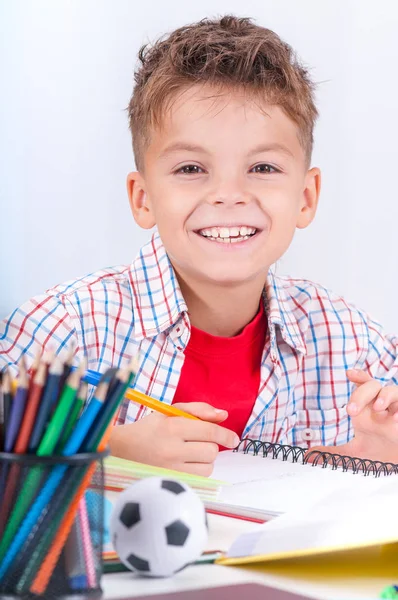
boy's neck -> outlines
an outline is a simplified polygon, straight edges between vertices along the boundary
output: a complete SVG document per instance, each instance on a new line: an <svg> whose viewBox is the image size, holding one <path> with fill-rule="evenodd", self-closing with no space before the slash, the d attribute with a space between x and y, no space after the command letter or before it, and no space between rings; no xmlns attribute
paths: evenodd
<svg viewBox="0 0 398 600"><path fill-rule="evenodd" d="M265 276L260 280L245 283L239 286L221 286L195 282L194 286L177 275L182 293L187 304L191 324L197 328L212 335L224 337L232 337L240 333L245 326L255 317L258 311L265 282Z"/></svg>

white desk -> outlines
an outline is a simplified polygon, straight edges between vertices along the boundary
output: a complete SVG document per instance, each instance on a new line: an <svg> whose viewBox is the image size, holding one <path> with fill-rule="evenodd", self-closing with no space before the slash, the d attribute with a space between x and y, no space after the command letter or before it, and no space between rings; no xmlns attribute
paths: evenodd
<svg viewBox="0 0 398 600"><path fill-rule="evenodd" d="M127 597L179 591L240 583L254 582L261 583L298 593L322 600L374 600L378 598L383 587L395 583L389 579L378 577L359 578L349 577L336 579L314 578L310 580L301 579L268 573L258 567L254 568L240 568L209 564L190 566L171 578L154 579L137 577L130 573L110 574L103 577L102 584L104 595L104 600ZM241 533L245 531L252 531L258 526L248 522L209 515L209 525L210 531L209 548L216 549L228 548L234 539Z"/></svg>
<svg viewBox="0 0 398 600"><path fill-rule="evenodd" d="M266 584L319 599L326 600L374 600L378 598L382 588L392 582L379 578L358 580L350 579L336 581L308 582L270 575L234 567L226 567L218 565L200 565L190 567L168 579L149 579L137 578L132 574L126 573L106 575L103 580L104 599L109 600L117 598L172 592L237 583L254 582Z"/></svg>

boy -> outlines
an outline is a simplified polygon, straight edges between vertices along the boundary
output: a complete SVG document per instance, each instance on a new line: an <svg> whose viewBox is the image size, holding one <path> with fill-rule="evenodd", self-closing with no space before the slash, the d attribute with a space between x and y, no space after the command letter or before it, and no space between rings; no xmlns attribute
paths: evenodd
<svg viewBox="0 0 398 600"><path fill-rule="evenodd" d="M101 371L110 366L123 366L139 351L140 365L136 381L137 389L163 401L176 403L202 420L164 417L129 402L122 407L110 444L113 454L157 465L209 475L220 447L234 448L242 436L304 446L339 446L338 451L352 455L398 462L398 339L387 335L366 315L312 282L275 276L272 267L289 247L296 228L306 228L315 216L320 188L320 170L310 166L316 110L313 98L313 87L306 71L297 63L291 49L276 34L245 19L229 16L180 28L152 47L142 48L129 113L137 171L129 174L127 184L131 208L137 224L146 229L156 226L158 231L130 266L110 268L54 288L17 309L1 328L1 359L3 368L18 362L23 354L31 362L37 351L52 348L64 356L75 343L77 357L86 356L89 368Z"/></svg>

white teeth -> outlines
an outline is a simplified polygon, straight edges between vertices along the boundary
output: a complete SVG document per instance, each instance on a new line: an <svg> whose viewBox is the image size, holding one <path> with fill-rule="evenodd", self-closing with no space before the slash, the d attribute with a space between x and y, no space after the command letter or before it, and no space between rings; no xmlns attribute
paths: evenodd
<svg viewBox="0 0 398 600"><path fill-rule="evenodd" d="M227 243L231 242L242 241L247 239L257 232L256 228L246 226L234 227L214 227L203 229L198 231L201 235L211 240L216 240Z"/></svg>
<svg viewBox="0 0 398 600"><path fill-rule="evenodd" d="M229 228L225 227L221 227L219 230L219 236L222 238L229 238L230 236L230 232Z"/></svg>

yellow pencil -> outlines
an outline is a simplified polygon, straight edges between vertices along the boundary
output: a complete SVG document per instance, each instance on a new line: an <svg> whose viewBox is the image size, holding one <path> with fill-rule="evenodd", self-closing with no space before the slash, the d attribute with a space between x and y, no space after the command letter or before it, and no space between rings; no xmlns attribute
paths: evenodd
<svg viewBox="0 0 398 600"><path fill-rule="evenodd" d="M138 391L133 389L129 389L125 394L125 398L139 403L147 407L163 414L167 416L178 416L193 419L199 420L198 417L181 410L173 406L157 400L146 395Z"/></svg>

